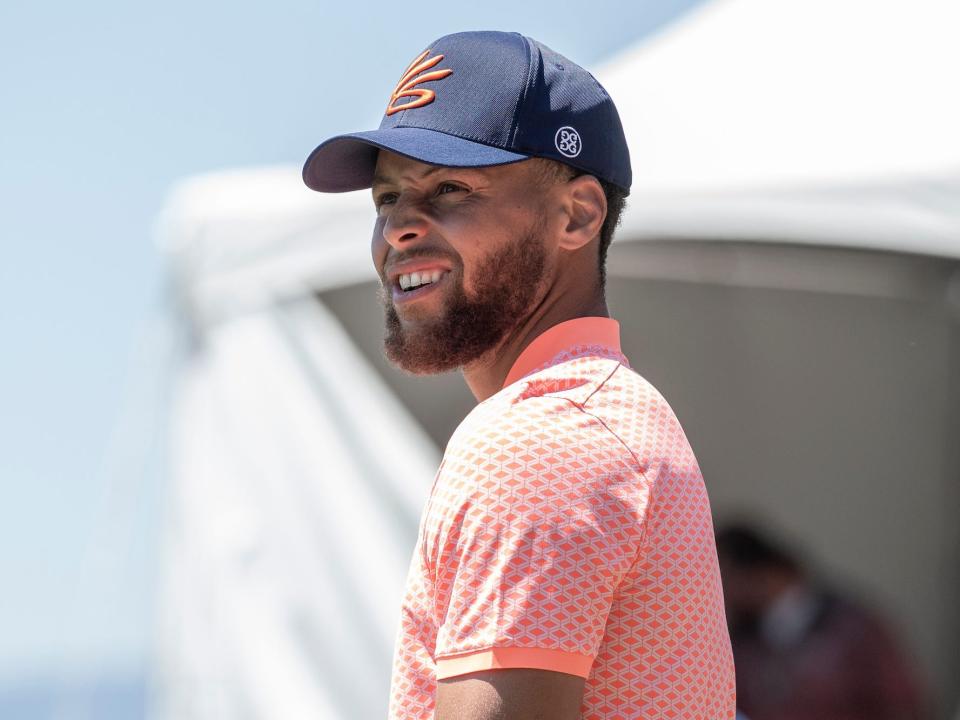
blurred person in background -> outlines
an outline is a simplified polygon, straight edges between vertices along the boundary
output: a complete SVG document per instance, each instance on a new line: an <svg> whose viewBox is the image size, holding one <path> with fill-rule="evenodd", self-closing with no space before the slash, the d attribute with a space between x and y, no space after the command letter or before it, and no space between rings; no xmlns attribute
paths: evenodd
<svg viewBox="0 0 960 720"><path fill-rule="evenodd" d="M750 525L740 524L723 527L716 537L736 670L738 707L752 720L921 720L931 717L930 705L908 655L897 641L890 627L875 613L814 579L794 554Z"/></svg>

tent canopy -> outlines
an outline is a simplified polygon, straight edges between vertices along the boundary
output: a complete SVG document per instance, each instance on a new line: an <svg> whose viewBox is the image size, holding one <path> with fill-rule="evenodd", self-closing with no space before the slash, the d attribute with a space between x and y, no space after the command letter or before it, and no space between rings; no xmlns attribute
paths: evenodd
<svg viewBox="0 0 960 720"><path fill-rule="evenodd" d="M960 94L951 91L960 59L954 29L960 26L960 4L931 0L909 2L718 0L691 13L657 37L616 57L596 73L617 101L631 150L635 183L617 242L671 239L741 240L820 244L960 258L960 145L955 139L960 123ZM372 224L372 206L366 192L322 196L303 187L297 166L226 171L187 179L174 189L162 217L159 234L185 289L202 308L258 305L266 295L299 293L373 278L367 240Z"/></svg>

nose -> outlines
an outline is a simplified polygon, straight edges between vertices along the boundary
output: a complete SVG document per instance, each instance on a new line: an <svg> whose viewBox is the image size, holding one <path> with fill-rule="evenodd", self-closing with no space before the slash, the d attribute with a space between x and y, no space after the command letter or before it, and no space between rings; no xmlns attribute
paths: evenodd
<svg viewBox="0 0 960 720"><path fill-rule="evenodd" d="M405 199L401 196L392 206L384 219L381 231L383 239L396 250L401 250L417 239L425 237L427 233L427 219L425 215L415 202Z"/></svg>

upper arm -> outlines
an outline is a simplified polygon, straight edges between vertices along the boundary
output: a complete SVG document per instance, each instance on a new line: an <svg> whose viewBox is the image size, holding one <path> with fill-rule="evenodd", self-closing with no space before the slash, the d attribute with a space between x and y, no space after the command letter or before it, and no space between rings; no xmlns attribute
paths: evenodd
<svg viewBox="0 0 960 720"><path fill-rule="evenodd" d="M480 671L443 679L438 682L435 720L575 720L579 718L585 678L565 673L539 669L511 668Z"/></svg>
<svg viewBox="0 0 960 720"><path fill-rule="evenodd" d="M460 491L436 499L435 509L447 516L431 553L437 633L434 650L440 718L518 718L578 718L585 682L602 641L606 623L620 581L637 557L649 489L632 458L608 431L578 414L556 410L550 417L552 431L548 436L534 431L485 435L462 462L450 459L445 471L458 474ZM507 714L498 714L497 703L512 703Z"/></svg>

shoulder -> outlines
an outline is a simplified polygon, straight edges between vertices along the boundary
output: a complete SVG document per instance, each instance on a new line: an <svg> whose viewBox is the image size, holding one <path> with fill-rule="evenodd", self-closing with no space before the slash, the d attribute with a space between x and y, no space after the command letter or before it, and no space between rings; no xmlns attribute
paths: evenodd
<svg viewBox="0 0 960 720"><path fill-rule="evenodd" d="M628 394L636 395L635 384L644 382L641 377L615 360L594 357L590 362L565 363L525 377L475 407L452 435L443 459L448 469L463 471L465 465L473 472L509 473L527 470L541 472L548 468L570 473L586 460L594 468L604 465L628 465L637 468L637 463L630 450L604 419L602 409L608 402L633 403ZM625 385L631 386L631 393L625 393Z"/></svg>

